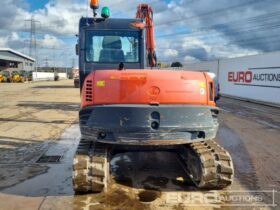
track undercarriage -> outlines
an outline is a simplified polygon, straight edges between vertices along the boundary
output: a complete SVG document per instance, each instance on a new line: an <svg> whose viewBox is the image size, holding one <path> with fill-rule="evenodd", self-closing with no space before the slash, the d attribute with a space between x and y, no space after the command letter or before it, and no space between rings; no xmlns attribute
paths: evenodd
<svg viewBox="0 0 280 210"><path fill-rule="evenodd" d="M98 193L103 191L106 192L108 183L109 175L109 166L108 149L107 145L101 144L94 142L88 142L84 140L81 140L78 146L73 162L73 173L72 177L73 183L73 188L75 192L83 193L90 192Z"/></svg>
<svg viewBox="0 0 280 210"><path fill-rule="evenodd" d="M185 146L183 150L184 152L179 153L180 159L182 160L181 163L186 167L183 167L189 176L197 187L203 189L221 189L226 187L230 185L233 181L234 170L232 160L230 154L213 140L206 141L198 142Z"/></svg>
<svg viewBox="0 0 280 210"><path fill-rule="evenodd" d="M178 154L178 159L188 176L196 186L201 189L222 189L232 184L234 171L231 157L227 151L216 143L214 140L207 140L184 145L166 146L165 150L172 150ZM81 140L74 158L73 167L73 187L76 193L82 193L93 192L95 193L106 192L109 184L110 168L110 158L112 155L117 153L112 145L89 141ZM139 150L143 149L143 146L134 146L134 149ZM129 149L124 147L124 150L129 151ZM152 148L156 151L157 146ZM164 146L159 148L164 149ZM123 147L118 147L119 149Z"/></svg>

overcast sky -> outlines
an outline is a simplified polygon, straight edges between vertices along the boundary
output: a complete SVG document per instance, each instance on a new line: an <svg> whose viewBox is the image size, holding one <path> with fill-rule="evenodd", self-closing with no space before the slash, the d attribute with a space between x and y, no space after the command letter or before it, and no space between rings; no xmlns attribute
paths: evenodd
<svg viewBox="0 0 280 210"><path fill-rule="evenodd" d="M154 11L154 16L157 54L160 61L165 62L179 61L185 63L248 55L272 51L280 50L280 0L274 0L164 0L136 1L128 0L100 0L100 6L109 6L111 11L111 18L130 18L135 16L137 4L141 2L150 4ZM80 17L92 14L88 6L88 0L6 0L1 2L0 13L0 47L9 47L29 54L30 20L33 16L36 21L37 57L40 66L51 65L55 62L57 66L73 66L73 60L77 66L77 57L74 52L74 46L76 42L75 36L78 32L78 22Z"/></svg>

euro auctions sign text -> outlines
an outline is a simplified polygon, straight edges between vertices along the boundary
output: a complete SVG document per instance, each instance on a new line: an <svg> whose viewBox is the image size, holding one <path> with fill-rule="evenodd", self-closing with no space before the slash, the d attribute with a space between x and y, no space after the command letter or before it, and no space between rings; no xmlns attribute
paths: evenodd
<svg viewBox="0 0 280 210"><path fill-rule="evenodd" d="M234 85L255 86L265 87L276 88L280 88L280 67L273 67L269 68L251 68L247 70L243 71L232 71L228 72L228 79L227 77L228 82L233 83Z"/></svg>

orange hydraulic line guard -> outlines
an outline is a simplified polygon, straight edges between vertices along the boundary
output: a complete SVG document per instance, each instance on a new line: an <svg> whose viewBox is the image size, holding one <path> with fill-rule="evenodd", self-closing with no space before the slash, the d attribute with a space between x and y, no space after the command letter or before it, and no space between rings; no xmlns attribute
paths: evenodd
<svg viewBox="0 0 280 210"><path fill-rule="evenodd" d="M139 4L137 8L136 18L139 18L145 20L146 28L146 48L149 66L152 67L156 67L157 65L157 59L155 51L155 42L154 33L153 16L153 12L151 7L147 4Z"/></svg>

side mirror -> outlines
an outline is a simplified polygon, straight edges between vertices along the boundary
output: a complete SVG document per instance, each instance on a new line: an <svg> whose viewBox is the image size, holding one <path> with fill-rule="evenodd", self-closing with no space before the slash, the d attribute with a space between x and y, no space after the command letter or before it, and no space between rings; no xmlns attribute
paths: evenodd
<svg viewBox="0 0 280 210"><path fill-rule="evenodd" d="M79 44L76 44L75 47L76 55L79 55Z"/></svg>

